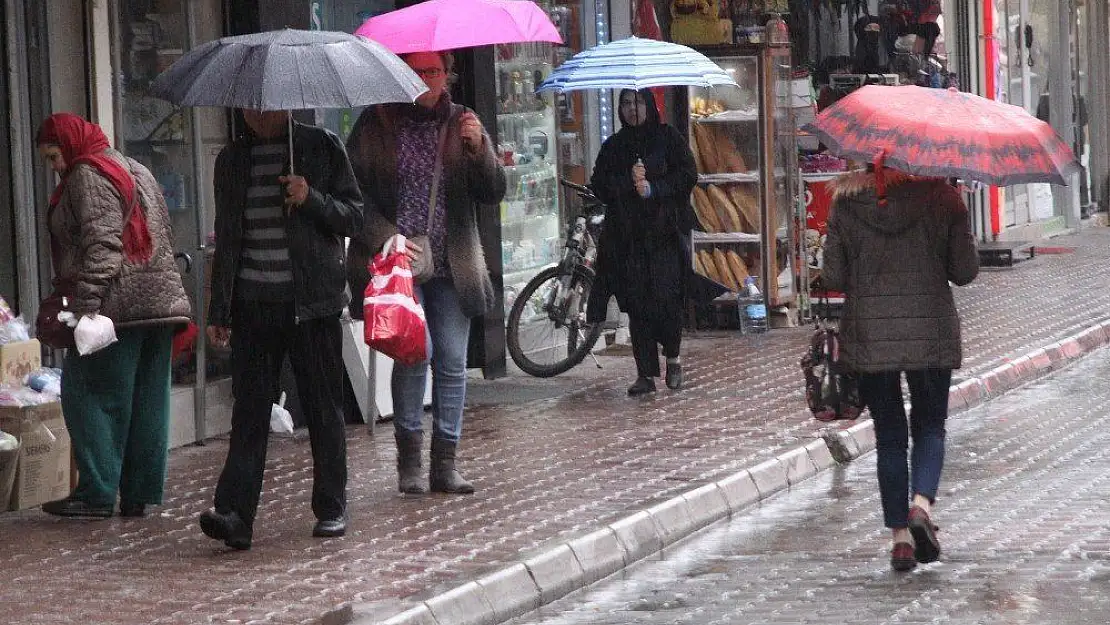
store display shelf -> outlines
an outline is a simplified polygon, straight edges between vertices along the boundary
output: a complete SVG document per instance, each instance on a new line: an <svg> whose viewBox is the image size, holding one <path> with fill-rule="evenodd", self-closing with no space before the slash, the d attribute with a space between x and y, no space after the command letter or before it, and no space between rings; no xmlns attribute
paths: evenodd
<svg viewBox="0 0 1110 625"><path fill-rule="evenodd" d="M741 233L707 233L695 230L691 232L692 243L705 243L709 244L716 243L760 243L761 238L759 234Z"/></svg>
<svg viewBox="0 0 1110 625"><path fill-rule="evenodd" d="M557 176L557 170L553 164L541 159L532 162L506 166L504 168L507 173L515 173L522 174L546 172L552 177Z"/></svg>
<svg viewBox="0 0 1110 625"><path fill-rule="evenodd" d="M759 116L758 112L753 111L735 110L733 111L728 111L700 117L692 117L693 121L701 122L716 123L749 122L759 121Z"/></svg>
<svg viewBox="0 0 1110 625"><path fill-rule="evenodd" d="M715 184L744 183L759 182L761 176L757 170L743 173L728 173L698 174L698 184Z"/></svg>

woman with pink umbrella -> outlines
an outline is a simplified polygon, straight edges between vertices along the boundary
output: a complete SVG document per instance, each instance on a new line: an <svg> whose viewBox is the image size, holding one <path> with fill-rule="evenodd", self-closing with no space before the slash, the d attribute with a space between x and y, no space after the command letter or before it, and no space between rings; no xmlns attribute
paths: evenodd
<svg viewBox="0 0 1110 625"><path fill-rule="evenodd" d="M475 487L461 476L455 465L465 402L467 350L471 318L489 312L496 299L479 238L477 215L482 206L498 205L506 192L506 176L488 135L474 111L451 101L448 87L453 74L452 48L530 41L562 41L546 14L532 2L512 0L432 0L371 19L355 33L377 40L398 55L424 80L429 89L412 105L380 105L365 110L352 130L347 148L366 201L366 222L362 235L353 239L349 248L349 280L353 293L363 293L369 278L366 267L370 256L405 237L407 252L413 263L417 297L424 309L428 328L429 360L410 366L394 365L391 382L398 461L398 489L403 493L422 493L423 397L430 362L432 370L433 417L428 488L434 492L473 493ZM360 317L360 306L351 311Z"/></svg>

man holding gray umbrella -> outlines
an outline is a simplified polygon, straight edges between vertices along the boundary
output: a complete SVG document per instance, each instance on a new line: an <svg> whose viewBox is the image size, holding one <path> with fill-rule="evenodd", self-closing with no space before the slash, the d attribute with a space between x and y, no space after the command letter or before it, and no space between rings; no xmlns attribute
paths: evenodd
<svg viewBox="0 0 1110 625"><path fill-rule="evenodd" d="M343 536L346 529L346 451L343 412L343 372L339 314L347 304L344 237L360 233L363 222L361 194L345 150L338 137L324 129L293 123L287 111L316 108L344 108L390 102L411 102L428 88L402 60L377 43L340 32L284 30L222 38L202 45L183 56L153 82L152 93L181 105L241 108L249 132L222 151L215 166L216 239L208 333L212 343L232 346L234 403L229 455L216 489L214 509L200 515L202 532L236 549L249 549L263 480L270 408L279 395L278 380L282 359L289 351L308 427L314 461L313 510L318 520L312 534L321 537Z"/></svg>
<svg viewBox="0 0 1110 625"><path fill-rule="evenodd" d="M213 268L208 334L213 344L231 345L235 402L229 453L215 493L215 508L200 515L203 533L236 549L249 549L263 479L271 404L279 393L281 362L289 354L310 435L314 476L312 508L318 520L312 534L321 537L343 536L346 528L346 447L343 406L343 375L340 313L347 304L344 238L360 233L364 220L361 194L345 150L337 136L325 129L293 123L293 175L286 170L289 161L288 112L243 110L248 133L221 151L214 172L217 242Z"/></svg>

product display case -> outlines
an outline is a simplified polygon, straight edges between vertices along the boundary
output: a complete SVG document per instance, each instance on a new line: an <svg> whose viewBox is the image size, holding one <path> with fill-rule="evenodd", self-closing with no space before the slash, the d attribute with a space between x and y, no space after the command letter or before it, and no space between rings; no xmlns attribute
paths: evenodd
<svg viewBox="0 0 1110 625"><path fill-rule="evenodd" d="M796 138L790 102L790 48L783 46L734 45L698 48L732 76L741 88L689 88L685 111L680 111L679 120L688 122L688 137L699 170L698 182L691 200L703 230L691 233L691 262L695 271L738 293L748 276L753 276L770 309L796 308L800 292L796 258L802 213L797 198L798 180ZM722 302L736 297L725 295Z"/></svg>
<svg viewBox="0 0 1110 625"><path fill-rule="evenodd" d="M540 270L558 261L561 250L562 220L559 197L558 119L551 94L535 94L535 87L552 71L554 50L550 44L530 43L497 46L496 66L498 107L497 123L498 153L505 167L507 179L507 193L501 205L502 257L505 310L507 314L521 288Z"/></svg>

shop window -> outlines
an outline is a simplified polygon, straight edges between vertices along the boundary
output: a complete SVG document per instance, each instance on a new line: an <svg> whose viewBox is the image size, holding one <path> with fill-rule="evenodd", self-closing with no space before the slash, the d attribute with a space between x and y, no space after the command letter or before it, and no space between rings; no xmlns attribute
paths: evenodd
<svg viewBox="0 0 1110 625"><path fill-rule="evenodd" d="M150 94L150 86L155 77L189 49L222 35L222 0L119 0L116 4L116 30L118 37L114 51L117 69L116 102L117 133L116 144L121 151L148 167L161 185L171 217L176 250L195 257L201 244L209 239L214 223L211 180L215 157L228 140L226 113L223 109L178 107ZM187 354L174 364L174 384L191 384L195 378L195 356ZM207 287L207 276L195 271L182 276L195 312L207 304L207 297L197 299L198 281L203 280ZM208 351L208 377L221 377L229 374L226 355ZM189 19L195 24L194 40L190 40ZM196 122L199 133L193 131Z"/></svg>

